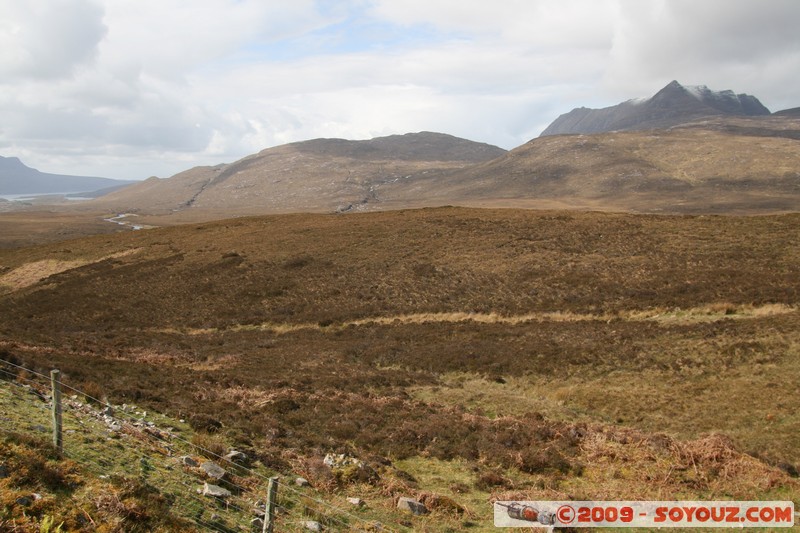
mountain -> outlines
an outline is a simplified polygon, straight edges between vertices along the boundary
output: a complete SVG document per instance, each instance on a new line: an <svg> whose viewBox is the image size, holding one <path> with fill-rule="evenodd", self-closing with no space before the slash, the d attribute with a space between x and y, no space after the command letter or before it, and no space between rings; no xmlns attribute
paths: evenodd
<svg viewBox="0 0 800 533"><path fill-rule="evenodd" d="M167 179L152 178L92 202L107 209L158 215L182 213L181 218L223 218L246 214L380 210L449 205L584 209L660 213L750 213L800 210L800 120L790 116L764 116L746 117L719 115L698 119L670 129L605 133L588 135L540 137L511 151L442 134L416 133L359 141L319 139L274 147L227 165L193 168ZM668 99L669 92L653 99L658 103Z"/></svg>
<svg viewBox="0 0 800 533"><path fill-rule="evenodd" d="M429 204L498 205L513 207L562 207L619 211L689 213L734 213L800 210L800 153L797 143L800 138L800 119L788 117L723 117L708 118L663 130L616 132L587 135L549 136L537 138L497 159L474 166L430 184L425 194Z"/></svg>
<svg viewBox="0 0 800 533"><path fill-rule="evenodd" d="M231 164L193 168L166 179L151 178L128 188L106 196L100 202L118 209L168 212L190 208L197 208L235 212L350 211L383 201L382 188L398 182L409 184L432 179L441 175L502 156L507 152L498 147L438 133L422 132L358 141L338 139L319 139L289 144L267 149Z"/></svg>
<svg viewBox="0 0 800 533"><path fill-rule="evenodd" d="M0 157L0 194L14 195L19 194L75 193L96 191L103 189L123 187L136 182L96 177L75 176L44 173L25 165L16 157Z"/></svg>
<svg viewBox="0 0 800 533"><path fill-rule="evenodd" d="M771 113L756 97L745 94L736 94L731 90L713 91L704 86L684 86L673 80L651 98L630 100L617 105L601 109L577 108L560 116L542 132L541 137L562 134L584 134L614 131L657 129L669 127L704 117L715 116L767 116Z"/></svg>
<svg viewBox="0 0 800 533"><path fill-rule="evenodd" d="M779 116L800 117L800 107L794 107L796 108L787 109L779 111L774 113L774 115Z"/></svg>

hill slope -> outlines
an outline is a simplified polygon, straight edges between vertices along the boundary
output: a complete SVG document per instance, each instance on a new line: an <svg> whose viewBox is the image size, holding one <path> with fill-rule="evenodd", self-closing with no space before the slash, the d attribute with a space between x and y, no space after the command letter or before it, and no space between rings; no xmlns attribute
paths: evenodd
<svg viewBox="0 0 800 533"><path fill-rule="evenodd" d="M676 81L672 81L649 99L630 100L617 105L601 109L577 108L559 117L542 132L541 137L562 134L587 134L614 131L665 128L704 117L721 115L748 116L762 116L770 114L769 110L761 104L757 98L744 94L736 94L729 90L723 91L713 91L704 86L684 86Z"/></svg>
<svg viewBox="0 0 800 533"><path fill-rule="evenodd" d="M490 499L800 499L800 485L790 477L800 459L800 310L799 215L748 217L699 217L444 208L346 215L289 215L238 219L105 236L31 248L0 251L0 352L44 374L56 365L70 383L87 384L113 400L187 419L196 430L217 431L245 446L267 466L304 475L315 486L391 505L394 495L437 493L469 507L476 516L453 514L448 527L465 530L468 519L490 526ZM379 476L364 472L367 483L331 471L321 460L328 452L360 456ZM419 531L449 515L439 510L411 525Z"/></svg>
<svg viewBox="0 0 800 533"><path fill-rule="evenodd" d="M350 141L339 139L318 139L271 148L228 165L195 168L164 180L152 178L138 185L103 198L102 203L120 210L141 209L151 211L193 208L241 212L274 212L350 210L381 202L381 186L403 180L430 179L443 173L501 156L505 153L503 149L442 134L423 132L414 134L398 135L363 141Z"/></svg>
<svg viewBox="0 0 800 533"><path fill-rule="evenodd" d="M102 189L123 187L136 182L94 177L63 175L44 173L25 165L16 157L0 157L0 194L14 195L22 194L72 193L97 191Z"/></svg>
<svg viewBox="0 0 800 533"><path fill-rule="evenodd" d="M427 197L432 201L472 203L478 205L536 206L551 201L566 207L624 211L689 213L738 213L800 210L800 152L797 141L800 137L800 122L796 117L720 117L703 120L668 129L645 132L622 132L586 135L539 137L495 160L466 169L431 187Z"/></svg>
<svg viewBox="0 0 800 533"><path fill-rule="evenodd" d="M242 214L391 209L426 206L465 205L547 208L561 207L615 211L690 213L751 213L800 210L800 152L796 147L800 134L800 121L793 116L710 117L668 129L649 132L623 132L576 136L549 136L535 139L511 152L439 134L413 134L363 141L320 139L268 149L230 165L194 168L163 181L154 178L101 199L98 205L150 213L192 212L218 218Z"/></svg>

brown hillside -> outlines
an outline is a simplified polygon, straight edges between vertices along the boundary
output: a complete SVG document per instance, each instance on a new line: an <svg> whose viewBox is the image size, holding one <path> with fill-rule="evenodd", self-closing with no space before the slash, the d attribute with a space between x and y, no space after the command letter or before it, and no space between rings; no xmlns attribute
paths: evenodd
<svg viewBox="0 0 800 533"><path fill-rule="evenodd" d="M74 379L99 383L122 403L129 397L162 409L205 414L260 441L267 430L281 446L323 449L348 443L386 455L422 452L435 436L434 457L473 459L490 451L479 440L464 448L464 434L444 432L454 412L439 410L448 403L509 415L534 409L571 420L616 421L646 430L693 438L711 430L729 433L742 448L778 461L800 462L797 413L800 349L798 299L800 218L796 215L760 217L681 217L497 210L439 209L346 215L297 215L244 219L104 236L35 248L1 251L0 342L38 366L57 364ZM421 440L396 433L403 419L421 421L439 411L443 418ZM260 413L244 408L252 394L277 403ZM407 402L411 392L433 403L423 408ZM501 377L518 384L508 388L482 381Z"/></svg>
<svg viewBox="0 0 800 533"><path fill-rule="evenodd" d="M206 212L208 218L245 214L314 211L395 209L422 206L465 205L548 208L552 207L660 213L758 213L800 210L800 121L794 117L715 117L664 130L542 137L503 155L502 150L437 134L417 134L364 141L316 140L269 149L228 166L195 168L167 180L151 180L106 197L98 206L162 214L191 210L197 217Z"/></svg>
<svg viewBox="0 0 800 533"><path fill-rule="evenodd" d="M95 203L120 211L132 210L159 213L188 209L227 211L231 213L275 213L305 211L357 210L382 200L381 188L387 184L410 180L420 176L430 177L503 155L506 150L442 134L423 132L414 134L398 135L363 141L350 141L339 139L319 139L271 148L228 165L195 168L165 180L151 179L141 184L108 196Z"/></svg>
<svg viewBox="0 0 800 533"><path fill-rule="evenodd" d="M491 199L504 205L535 206L554 200L565 206L624 211L687 213L737 213L779 211L797 211L800 207L800 121L791 118L769 117L765 118L715 118L665 130L543 137L536 139L498 159L478 165L431 185L427 198L432 202L481 203Z"/></svg>

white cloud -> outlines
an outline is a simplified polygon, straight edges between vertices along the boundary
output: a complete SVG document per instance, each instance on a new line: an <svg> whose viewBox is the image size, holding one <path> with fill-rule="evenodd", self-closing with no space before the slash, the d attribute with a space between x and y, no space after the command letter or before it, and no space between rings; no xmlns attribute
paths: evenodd
<svg viewBox="0 0 800 533"><path fill-rule="evenodd" d="M0 0L0 154L17 155L43 170L124 177L166 176L196 164L230 161L272 145L321 136L359 138L427 129L445 132L510 148L531 139L559 114L581 105L600 106L651 94L672 79L755 94L773 109L795 106L800 87L800 47L795 36L800 4L794 0L497 0L350 0L346 2L261 0L28 0Z"/></svg>
<svg viewBox="0 0 800 533"><path fill-rule="evenodd" d="M23 2L12 0L1 0L0 5L0 77L6 80L21 78L54 79L71 75L77 67L91 62L96 58L98 45L107 31L102 19L102 10L95 2L86 0L27 0Z"/></svg>
<svg viewBox="0 0 800 533"><path fill-rule="evenodd" d="M800 104L789 96L800 93L800 41L797 37L797 23L800 19L800 3L794 0L764 0L757 2L746 0L660 0L652 2L625 0L620 5L617 29L606 76L607 85L620 90L634 88L651 90L660 83L675 79L687 84L704 84L721 89L727 88L756 95L775 110Z"/></svg>

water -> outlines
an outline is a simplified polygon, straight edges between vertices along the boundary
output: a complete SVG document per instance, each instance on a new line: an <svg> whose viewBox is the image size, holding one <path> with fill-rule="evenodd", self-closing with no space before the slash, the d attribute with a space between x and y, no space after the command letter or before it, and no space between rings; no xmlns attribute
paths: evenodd
<svg viewBox="0 0 800 533"><path fill-rule="evenodd" d="M52 196L63 196L68 200L74 200L78 201L83 200L90 200L91 198L74 196L76 197L67 197L66 195L78 193L77 192L64 192L42 193L11 194L0 194L0 199L4 199L10 201L30 201L38 198Z"/></svg>

